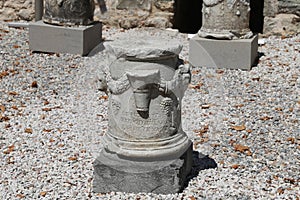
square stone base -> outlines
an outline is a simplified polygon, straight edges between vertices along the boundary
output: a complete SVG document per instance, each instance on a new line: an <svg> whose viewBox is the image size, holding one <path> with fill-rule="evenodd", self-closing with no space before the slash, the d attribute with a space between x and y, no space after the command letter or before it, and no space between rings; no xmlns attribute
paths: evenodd
<svg viewBox="0 0 300 200"><path fill-rule="evenodd" d="M222 68L237 69L250 70L254 64L257 58L258 54L258 36L256 35L249 39L227 40L221 40L201 38L197 35L190 40L189 45L189 61L192 66L199 67Z"/></svg>
<svg viewBox="0 0 300 200"><path fill-rule="evenodd" d="M134 193L138 193L142 192L147 193L168 194L180 192L185 186L187 177L191 170L193 161L192 154L192 148L189 148L181 158L161 161L137 161L121 158L114 154L109 153L104 150L102 150L99 156L94 163L94 172L93 191L97 193L121 192Z"/></svg>
<svg viewBox="0 0 300 200"><path fill-rule="evenodd" d="M42 21L38 21L29 24L29 46L32 51L44 52L61 53L68 53L75 54L86 55L95 47L101 42L102 36L102 26L101 22L96 22L90 25L86 26L77 26L71 27L63 26L59 26L47 24Z"/></svg>

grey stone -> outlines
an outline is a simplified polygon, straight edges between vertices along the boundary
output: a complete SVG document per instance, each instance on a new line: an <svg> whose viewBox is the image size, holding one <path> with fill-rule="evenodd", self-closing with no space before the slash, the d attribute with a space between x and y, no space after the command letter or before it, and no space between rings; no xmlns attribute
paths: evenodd
<svg viewBox="0 0 300 200"><path fill-rule="evenodd" d="M274 17L278 12L278 0L265 0L264 3L264 16L270 17Z"/></svg>
<svg viewBox="0 0 300 200"><path fill-rule="evenodd" d="M198 36L193 37L190 41L189 61L192 66L201 66L205 67L222 68L239 69L250 70L255 61L257 57L258 43L258 37L257 35L252 38L248 39L230 40L217 40L202 38Z"/></svg>
<svg viewBox="0 0 300 200"><path fill-rule="evenodd" d="M279 0L279 6L278 4L279 9L279 13L284 13L295 14L299 16L300 16L300 4L299 0Z"/></svg>
<svg viewBox="0 0 300 200"><path fill-rule="evenodd" d="M46 0L45 3L45 13L43 17L43 21L47 23L61 25L85 25L90 24L93 22L93 18L94 14L95 4L94 0Z"/></svg>
<svg viewBox="0 0 300 200"><path fill-rule="evenodd" d="M119 20L119 26L122 28L127 29L134 28L138 27L141 22L139 18L137 17L129 17Z"/></svg>
<svg viewBox="0 0 300 200"><path fill-rule="evenodd" d="M149 10L147 11L151 10L151 1L149 0L118 0L117 10L118 9L133 9L140 8L138 9Z"/></svg>
<svg viewBox="0 0 300 200"><path fill-rule="evenodd" d="M142 34L134 35L126 33L114 41L106 44L106 50L117 59L104 69L107 86L102 86L110 94L108 112L109 116L108 129L102 139L103 143L103 148L94 165L95 171L94 191L99 192L121 191L128 192L174 193L182 189L186 178L191 169L192 157L191 142L181 127L181 101L190 81L190 70L188 65L183 65L178 56L182 47L176 40L168 39L163 40L159 37Z"/></svg>
<svg viewBox="0 0 300 200"><path fill-rule="evenodd" d="M155 0L155 4L154 2L155 7L163 11L174 12L174 1L172 0Z"/></svg>
<svg viewBox="0 0 300 200"><path fill-rule="evenodd" d="M222 0L203 0L203 10L202 17L203 23L201 28L197 34L201 37L207 38L226 39L232 39L249 38L253 36L249 28L250 12L250 3L245 0L228 1Z"/></svg>
<svg viewBox="0 0 300 200"><path fill-rule="evenodd" d="M265 26L264 27L264 36L267 37L273 35L289 35L299 33L300 27L300 17L296 15L292 14L279 14L274 17L265 17L264 22Z"/></svg>
<svg viewBox="0 0 300 200"><path fill-rule="evenodd" d="M97 193L106 193L114 191L132 193L141 193L139 192L150 193L167 194L180 192L184 187L187 181L187 177L191 170L193 161L192 154L192 147L190 147L179 159L151 161L139 161L120 158L116 154L108 153L103 150L94 163L94 174L93 191Z"/></svg>
<svg viewBox="0 0 300 200"><path fill-rule="evenodd" d="M71 27L50 25L45 23L42 21L37 21L39 22L30 23L29 28L29 46L32 51L48 52L63 53L68 53L75 54L86 55L95 47L101 42L102 32L102 25L99 21L87 26L75 26Z"/></svg>
<svg viewBox="0 0 300 200"><path fill-rule="evenodd" d="M150 37L147 35L138 35L132 36L128 34L125 34L121 36L120 35L119 39L109 43L105 46L118 58L143 59L152 59L150 58L158 59L161 57L171 56L178 55L182 49L182 45L176 40L172 39L166 40L162 40L158 37Z"/></svg>
<svg viewBox="0 0 300 200"><path fill-rule="evenodd" d="M33 15L34 11L30 9L22 9L18 12L17 16L18 15L19 18L20 16L20 19L29 21L33 19Z"/></svg>
<svg viewBox="0 0 300 200"><path fill-rule="evenodd" d="M145 26L151 27L164 28L172 27L172 24L171 24L169 19L164 17L153 17L148 19L147 19L145 23Z"/></svg>
<svg viewBox="0 0 300 200"><path fill-rule="evenodd" d="M184 132L181 128L181 100L190 80L190 73L187 66L178 66L176 57L168 57L160 58L156 63L151 60L144 59L144 62L129 58L126 61L123 57L112 63L106 73L107 87L110 93L109 116L109 128L103 139L105 149L130 158L153 159L178 158L183 154L191 143Z"/></svg>

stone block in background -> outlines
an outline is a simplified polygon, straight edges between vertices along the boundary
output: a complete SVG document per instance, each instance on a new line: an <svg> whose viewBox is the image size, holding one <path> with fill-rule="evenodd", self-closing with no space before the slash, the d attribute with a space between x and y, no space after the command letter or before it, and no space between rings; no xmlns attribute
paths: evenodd
<svg viewBox="0 0 300 200"><path fill-rule="evenodd" d="M78 54L82 55L86 55L95 47L101 42L102 34L102 25L100 22L96 22L90 25L86 26L74 26L70 27L66 26L58 26L47 24L41 21L37 21L39 22L30 23L29 28L29 42L30 50L40 52L65 53Z"/></svg>
<svg viewBox="0 0 300 200"><path fill-rule="evenodd" d="M201 38L197 35L190 40L189 61L192 66L199 67L224 68L250 70L254 63L257 58L258 42L258 36L256 35L249 39L227 40L221 40Z"/></svg>

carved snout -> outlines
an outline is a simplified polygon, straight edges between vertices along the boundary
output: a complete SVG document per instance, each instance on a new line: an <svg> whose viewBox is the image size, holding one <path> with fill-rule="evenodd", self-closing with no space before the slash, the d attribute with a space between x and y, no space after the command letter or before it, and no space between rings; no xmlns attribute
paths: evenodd
<svg viewBox="0 0 300 200"><path fill-rule="evenodd" d="M139 70L131 71L126 73L127 76L134 93L135 103L137 111L148 112L149 110L151 99L152 94L153 90L157 89L157 85L159 84L160 80L160 71L158 70L149 70L137 69Z"/></svg>

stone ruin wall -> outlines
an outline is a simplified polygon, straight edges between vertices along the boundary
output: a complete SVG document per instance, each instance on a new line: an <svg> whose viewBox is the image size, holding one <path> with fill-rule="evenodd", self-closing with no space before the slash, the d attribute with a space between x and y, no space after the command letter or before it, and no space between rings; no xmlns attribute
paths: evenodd
<svg viewBox="0 0 300 200"><path fill-rule="evenodd" d="M156 1L148 0L106 0L106 3L108 10L107 14L102 15L98 6L96 4L95 17L96 20L100 20L113 26L118 26L126 28L141 26L171 27L173 25L171 24L173 13L173 0L154 0ZM19 21L21 20L30 21L34 20L34 0L0 0L0 21ZM116 8L118 6L118 2L124 2L122 3L131 2L144 2L142 6L133 10L125 10L127 9L120 10ZM150 3L152 6L148 7L143 5Z"/></svg>
<svg viewBox="0 0 300 200"><path fill-rule="evenodd" d="M141 26L170 27L172 27L173 9L173 4L175 0L106 0L108 11L106 14L102 15L98 7L96 8L95 15L95 19L101 20L106 24L113 26L117 26L125 28L131 28ZM0 21L17 21L21 20L30 21L34 20L34 0L0 0ZM265 0L264 15L270 17L274 17L278 13L284 12L285 13L291 13L296 14L300 17L300 4L297 2L300 0ZM135 10L128 10L124 9L122 10L116 9L119 3L117 2L121 2L124 4L128 3L133 4L137 2L144 2ZM149 4L151 5L149 8Z"/></svg>
<svg viewBox="0 0 300 200"><path fill-rule="evenodd" d="M172 27L173 9L174 0L114 0L106 0L107 7L109 11L103 15L100 13L99 8L96 8L95 14L95 18L101 20L104 24L108 24L114 26L118 26L126 29L131 28L143 26L163 28L168 27ZM134 7L133 9L129 9L123 8L127 6L130 7ZM137 2L142 2L140 4Z"/></svg>

